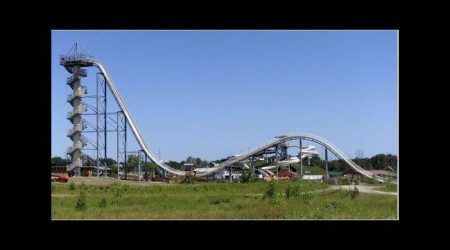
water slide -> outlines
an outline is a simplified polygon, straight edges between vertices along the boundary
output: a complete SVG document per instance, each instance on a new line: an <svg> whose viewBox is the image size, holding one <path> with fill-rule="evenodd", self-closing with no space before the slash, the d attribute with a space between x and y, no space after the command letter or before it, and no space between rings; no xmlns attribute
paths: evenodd
<svg viewBox="0 0 450 250"><path fill-rule="evenodd" d="M373 175L359 166L334 145L325 139L312 134L301 133L297 134L287 135L272 141L257 148L249 151L237 157L232 158L212 168L208 172L196 174L199 177L210 175L238 162L242 161L252 156L257 155L272 147L291 140L303 139L315 142L324 146L338 157L346 162L349 166L362 175L370 178L374 178L381 182L385 182L383 178ZM110 75L102 63L96 59L91 57L85 56L79 57L68 56L66 57L62 57L61 60L73 60L78 62L82 61L87 66L96 66L103 74L109 87L110 88L115 99L123 112L130 127L140 147L151 160L161 168L172 174L180 176L184 176L187 172L175 169L159 161L146 144L125 104L123 99L117 89Z"/></svg>

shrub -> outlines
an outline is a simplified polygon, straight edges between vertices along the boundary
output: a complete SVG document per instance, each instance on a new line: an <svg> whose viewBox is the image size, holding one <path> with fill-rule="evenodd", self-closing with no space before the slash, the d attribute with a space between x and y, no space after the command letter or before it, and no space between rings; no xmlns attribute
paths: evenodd
<svg viewBox="0 0 450 250"><path fill-rule="evenodd" d="M76 211L85 211L87 209L86 202L86 195L84 190L81 190L80 193L80 195L78 199L75 207L76 209Z"/></svg>
<svg viewBox="0 0 450 250"><path fill-rule="evenodd" d="M273 182L270 182L266 189L266 190L263 196L263 199L268 198L274 198L276 197L276 193L277 191L275 185L274 186Z"/></svg>
<svg viewBox="0 0 450 250"><path fill-rule="evenodd" d="M107 202L106 198L103 198L99 201L98 206L100 208L106 208L107 206Z"/></svg>
<svg viewBox="0 0 450 250"><path fill-rule="evenodd" d="M339 185L350 185L351 183L350 179L346 178L340 178L338 181Z"/></svg>
<svg viewBox="0 0 450 250"><path fill-rule="evenodd" d="M196 182L195 177L193 176L185 176L184 183L189 184L195 184Z"/></svg>
<svg viewBox="0 0 450 250"><path fill-rule="evenodd" d="M258 181L258 176L254 174L252 174L250 170L245 170L241 172L240 182L245 183L253 183L257 181Z"/></svg>
<svg viewBox="0 0 450 250"><path fill-rule="evenodd" d="M367 177L364 177L362 180L362 182L369 184L379 184L379 183L376 179Z"/></svg>
<svg viewBox="0 0 450 250"><path fill-rule="evenodd" d="M286 199L291 199L296 198L300 196L300 187L298 186L294 186L288 185L286 189L285 194Z"/></svg>
<svg viewBox="0 0 450 250"><path fill-rule="evenodd" d="M357 187L355 186L353 190L350 190L346 192L345 196L348 197L353 200L354 199L359 195L359 191Z"/></svg>
<svg viewBox="0 0 450 250"><path fill-rule="evenodd" d="M76 190L76 186L74 182L70 182L68 186L68 188L71 192L72 191Z"/></svg>
<svg viewBox="0 0 450 250"><path fill-rule="evenodd" d="M251 171L247 170L243 170L241 173L240 180L240 182L245 183L249 183L250 181L251 175Z"/></svg>

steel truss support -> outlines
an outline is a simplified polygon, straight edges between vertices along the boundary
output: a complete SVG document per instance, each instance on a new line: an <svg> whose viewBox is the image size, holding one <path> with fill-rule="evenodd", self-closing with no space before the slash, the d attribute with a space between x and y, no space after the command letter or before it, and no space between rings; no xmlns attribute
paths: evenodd
<svg viewBox="0 0 450 250"><path fill-rule="evenodd" d="M127 135L126 137L127 131L127 125L126 118L124 115L123 111L118 111L117 114L117 125L116 129L117 139L117 164L118 168L117 171L118 175L118 179L120 179L120 162L122 162L122 167L124 174L124 179L127 179Z"/></svg>
<svg viewBox="0 0 450 250"><path fill-rule="evenodd" d="M107 154L107 123L106 125L107 117L107 109L106 102L107 104L106 85L106 79L102 73L97 73L96 78L96 107L94 112L96 116L96 126L94 130L96 134L96 148L95 146L96 154L97 177L101 176L100 175L100 161L103 157L104 163L105 177L107 174L107 166L106 162Z"/></svg>

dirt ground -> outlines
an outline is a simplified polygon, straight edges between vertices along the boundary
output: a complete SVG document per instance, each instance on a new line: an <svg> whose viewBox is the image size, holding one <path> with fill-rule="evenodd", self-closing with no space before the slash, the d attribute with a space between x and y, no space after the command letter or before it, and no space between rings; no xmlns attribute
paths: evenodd
<svg viewBox="0 0 450 250"><path fill-rule="evenodd" d="M149 185L162 184L167 185L167 183L163 182L148 182L142 181L140 182L128 180L119 180L111 178L105 177L107 178L87 177L70 177L68 183L73 182L77 184L81 184L83 181L85 184L98 185L108 185L114 183L126 184L131 185Z"/></svg>

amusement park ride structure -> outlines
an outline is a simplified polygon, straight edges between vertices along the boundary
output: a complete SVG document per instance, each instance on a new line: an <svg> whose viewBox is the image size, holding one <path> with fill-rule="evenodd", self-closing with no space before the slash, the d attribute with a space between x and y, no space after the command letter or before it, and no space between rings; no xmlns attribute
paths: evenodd
<svg viewBox="0 0 450 250"><path fill-rule="evenodd" d="M77 42L71 49L67 55L60 56L60 64L72 75L67 78L67 84L72 88L72 93L66 98L72 107L72 111L67 114L67 119L73 124L67 135L72 141L72 145L66 150L71 159L71 163L68 167L68 172L80 173L83 167L83 152L88 144L92 146L89 150L94 150L96 157L94 164L97 170L97 176L99 176L101 167L100 159L107 159L107 141L109 132L116 132L116 162L124 162L122 169L126 177L127 152L127 128L130 128L140 148L137 152L140 166L142 157L146 163L149 160L156 164L158 168L167 173L180 176L185 176L186 172L171 167L157 159L145 142L125 103L105 66L98 60L82 52ZM325 139L312 134L300 133L288 135L277 136L275 140L231 158L197 175L199 177L211 175L225 168L246 160L254 167L253 160L265 154L275 154L277 169L287 161L299 161L303 172L303 150L314 151L309 148L305 149L302 145L304 140L317 143L325 148L325 165L328 170L328 150L362 175L383 182L384 179L365 170L359 166L334 145ZM87 72L85 68L95 66L99 71L96 76L97 80L96 94L92 96L87 96L87 88L81 84L82 77L87 77ZM289 141L298 141L300 159L289 159L286 146ZM120 110L116 112L107 112L107 89L109 89L118 105ZM89 97L96 98L95 107L86 104L83 99ZM82 134L91 132L96 134L95 143ZM87 115L95 115L95 122L90 122L82 118ZM108 124L114 124L113 128L108 128ZM105 160L103 170L107 168ZM120 167L117 168L119 178Z"/></svg>

